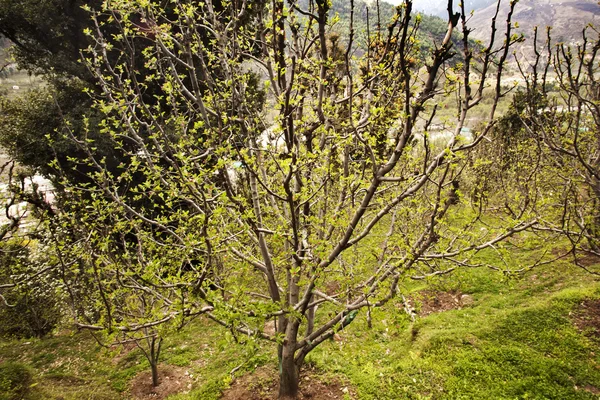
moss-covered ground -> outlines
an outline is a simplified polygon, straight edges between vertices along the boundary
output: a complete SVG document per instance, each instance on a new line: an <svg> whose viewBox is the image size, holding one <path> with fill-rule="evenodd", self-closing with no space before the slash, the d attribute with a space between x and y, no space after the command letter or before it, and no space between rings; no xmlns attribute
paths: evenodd
<svg viewBox="0 0 600 400"><path fill-rule="evenodd" d="M460 293L469 297L468 303L411 320L403 310L400 299L372 312L373 326L369 330L364 313L333 340L322 345L309 355L308 362L322 373L323 379L329 378L348 383L358 399L596 399L600 390L600 344L589 329L581 330L575 320L588 318L581 309L582 302L600 298L600 285L598 279L563 260L511 277L486 269L470 269L430 281L405 281L402 291L420 308L417 292L438 293ZM139 373L149 368L139 349L102 348L89 333L64 330L44 339L4 340L0 343L0 365L25 366L31 374L25 399L130 399L130 382ZM193 378L190 391L170 397L177 399L218 399L233 377L249 373L259 366L275 362L274 348L268 343L249 341L238 345L226 330L204 319L199 319L168 338L163 351L162 364L183 367ZM0 376L1 385L11 377ZM10 395L2 394L0 399L10 399ZM9 374L6 367L0 373Z"/></svg>

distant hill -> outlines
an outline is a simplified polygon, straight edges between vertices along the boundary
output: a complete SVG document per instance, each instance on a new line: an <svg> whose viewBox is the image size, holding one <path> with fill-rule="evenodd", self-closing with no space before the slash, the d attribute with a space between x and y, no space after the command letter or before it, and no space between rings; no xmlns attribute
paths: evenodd
<svg viewBox="0 0 600 400"><path fill-rule="evenodd" d="M538 26L543 40L544 39L546 26L552 26L552 37L554 42L563 42L570 43L580 41L582 29L589 23L600 25L600 6L596 0L520 0L516 6L513 20L519 24L516 32L522 33L527 37L531 37L534 26ZM470 26L476 30L471 35L478 40L488 40L491 29L490 23L497 6L493 4L476 12L470 22ZM527 56L531 54L532 45L529 41L517 49L517 56ZM505 21L508 10L508 1L504 0L501 5L498 21Z"/></svg>
<svg viewBox="0 0 600 400"><path fill-rule="evenodd" d="M421 53L424 57L428 57L436 46L440 44L446 34L447 26L447 20L436 16L421 13L422 17L419 30L417 35L420 43ZM369 21L369 28L372 34L375 33L377 25L377 13L374 0L370 1L365 1L357 0L355 3L355 13L354 17L356 36L356 45L361 49L365 50L366 38L367 21ZM331 11L332 15L338 14L339 18L337 29L342 35L342 41L348 29L350 18L350 2L347 0L333 0ZM382 34L385 35L387 26L395 14L395 6L384 1L380 1L380 13L379 17L381 24ZM460 33L456 29L453 40L457 45L461 37ZM306 4L309 0L301 0L299 4ZM491 1L489 0L471 0L474 2Z"/></svg>

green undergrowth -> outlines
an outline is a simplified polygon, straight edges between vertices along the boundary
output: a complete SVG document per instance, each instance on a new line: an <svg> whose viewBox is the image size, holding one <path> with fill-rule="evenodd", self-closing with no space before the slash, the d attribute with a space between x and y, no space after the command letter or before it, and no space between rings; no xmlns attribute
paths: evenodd
<svg viewBox="0 0 600 400"><path fill-rule="evenodd" d="M474 302L471 306L430 314L413 322L402 313L400 302L375 312L371 330L363 320L340 334L341 340L318 348L309 358L317 367L347 377L361 399L597 399L600 386L600 361L597 342L581 334L573 323L572 317L583 299L600 299L600 285L593 277L563 262L530 271L522 276L509 277L484 270L463 271L448 279L428 285L428 290L470 294ZM423 289L423 284L408 287L407 292Z"/></svg>
<svg viewBox="0 0 600 400"><path fill-rule="evenodd" d="M17 399L57 399L68 400L91 399L130 399L130 382L139 372L149 371L149 365L140 350L134 347L103 347L96 342L89 332L63 332L50 338L21 340L5 340L0 342L0 366L10 363L25 367L31 374L23 395ZM168 365L183 368L193 379L192 390L187 394L170 398L195 399L218 399L222 390L228 386L232 379L272 360L267 357L262 344L242 338L233 338L231 334L205 319L198 319L179 331L168 337L163 345L160 368ZM0 368L0 384L9 377Z"/></svg>
<svg viewBox="0 0 600 400"><path fill-rule="evenodd" d="M469 269L428 281L405 280L402 284L402 293L419 311L424 300L417 294L426 292L431 298L442 292L471 297L468 305L411 319L403 310L401 298L394 299L383 308L372 310L373 327L368 328L364 312L333 340L323 344L309 355L308 362L321 371L326 379L337 379L351 386L360 399L596 399L600 388L600 354L598 342L578 331L573 319L584 299L600 299L600 286L596 278L562 260L519 274L507 274L486 269ZM0 366L10 366L0 370L0 384L15 387L22 399L128 399L131 379L149 367L139 349L102 348L88 332L64 332L45 339L4 341L0 343ZM162 355L162 364L184 368L193 378L192 388L188 393L171 396L172 399L217 399L234 377L249 373L261 365L276 363L274 347L243 337L234 338L228 331L204 319L199 320L166 338ZM535 250L512 250L511 268L520 263ZM492 262L496 254L481 252L480 261Z"/></svg>

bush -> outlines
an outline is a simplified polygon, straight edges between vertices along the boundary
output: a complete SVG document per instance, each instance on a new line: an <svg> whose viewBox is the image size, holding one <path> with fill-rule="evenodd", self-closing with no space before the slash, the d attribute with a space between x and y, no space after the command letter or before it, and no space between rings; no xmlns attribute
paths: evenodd
<svg viewBox="0 0 600 400"><path fill-rule="evenodd" d="M27 398L31 390L33 378L33 374L30 368L22 364L10 362L0 364L0 400L17 400Z"/></svg>
<svg viewBox="0 0 600 400"><path fill-rule="evenodd" d="M42 337L51 332L60 321L62 315L60 309L60 299L57 294L56 283L50 276L43 275L36 279L22 284L3 294L7 301L12 307L0 304L0 336L21 338L28 337ZM41 253L31 249L36 246L30 241L27 246L16 240L0 244L0 282L12 282L25 274L35 272L35 267L44 266L47 261L39 259L31 253Z"/></svg>

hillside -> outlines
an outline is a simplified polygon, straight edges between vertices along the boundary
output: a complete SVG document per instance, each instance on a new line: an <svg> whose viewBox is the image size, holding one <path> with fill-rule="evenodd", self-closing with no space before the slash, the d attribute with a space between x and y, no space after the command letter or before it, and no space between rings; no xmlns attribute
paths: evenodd
<svg viewBox="0 0 600 400"><path fill-rule="evenodd" d="M454 280L444 279L429 282L404 282L404 293L413 303L418 313L414 322L405 313L400 299L387 307L374 310L374 325L369 329L363 315L312 354L303 378L308 399L346 400L550 398L592 400L600 393L600 359L598 355L600 294L597 279L562 261L515 277L507 277L484 270L461 271ZM131 345L101 348L87 332L76 332L68 329L43 339L0 340L0 399L9 399L2 385L13 384L23 400L47 399L146 400L152 399L207 400L273 399L277 388L276 355L264 342L236 343L231 334L207 320L200 319L173 335L166 344L160 367L165 382L153 390L149 383L148 364L140 350ZM512 252L513 258L534 257L535 251Z"/></svg>
<svg viewBox="0 0 600 400"><path fill-rule="evenodd" d="M447 20L434 15L421 14L421 20L417 37L419 40L421 52L424 58L428 57L445 36L447 28ZM367 24L371 33L374 34L377 28L378 21L376 8L373 2L365 2L360 0L355 2L355 12L354 19L356 38L356 45L359 50L366 50L366 40ZM340 18L334 29L341 33L343 38L347 37L348 28L350 23L350 6L348 0L334 0L332 3L332 15L336 15ZM382 34L385 34L387 25L392 19L395 13L395 8L392 4L382 1L380 4L380 12L379 19L382 29ZM456 30L452 40L458 45L461 36ZM301 2L299 4L307 3L307 1ZM417 8L416 12L420 12Z"/></svg>
<svg viewBox="0 0 600 400"><path fill-rule="evenodd" d="M579 0L575 1L549 0L522 0L517 4L513 20L519 24L515 32L522 33L527 37L532 37L533 28L538 25L542 30L542 37L545 38L545 26L552 26L552 37L554 42L576 42L580 39L582 29L588 24L598 24L600 20L600 6L596 0ZM493 4L485 8L475 12L470 22L471 27L474 28L473 37L484 41L489 37L491 29L490 21L496 10L497 5ZM532 43L526 43L518 48L517 56L523 56L531 54ZM505 20L508 10L508 2L502 2L498 21Z"/></svg>
<svg viewBox="0 0 600 400"><path fill-rule="evenodd" d="M16 37L19 67L48 82L36 91L36 76L17 71L2 81L11 89L0 95L0 144L15 161L4 163L4 223L0 217L0 400L430 400L531 399L600 400L600 163L600 91L593 86L600 61L598 36L569 65L588 66L579 74L561 74L561 52L556 52L555 74L540 80L525 75L523 88L511 87L503 63L513 41L509 38L503 52L472 40L456 14L443 18L410 14L410 9L370 0L311 0L259 2L212 0L205 2L107 1L77 28L58 6L52 8L73 35L54 29L31 50ZM74 38L85 31L86 41L64 41L66 50L52 51L59 39ZM29 209L10 213L22 201ZM34 177L42 174L53 186Z"/></svg>

